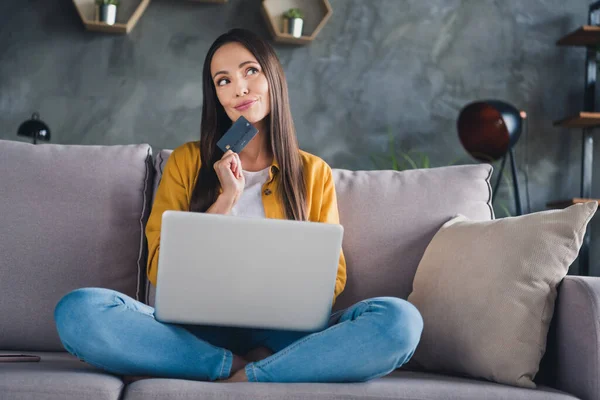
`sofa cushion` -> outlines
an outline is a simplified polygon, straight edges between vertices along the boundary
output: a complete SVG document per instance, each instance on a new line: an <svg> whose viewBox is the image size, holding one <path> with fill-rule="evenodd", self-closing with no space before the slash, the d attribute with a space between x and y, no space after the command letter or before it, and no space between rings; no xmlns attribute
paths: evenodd
<svg viewBox="0 0 600 400"><path fill-rule="evenodd" d="M28 399L45 400L119 400L124 386L123 382L119 377L105 373L81 361L67 353L35 352L26 352L40 356L40 362L28 362L0 363L0 399L5 400L24 400ZM0 351L0 354L9 354L5 351Z"/></svg>
<svg viewBox="0 0 600 400"><path fill-rule="evenodd" d="M154 160L154 177L153 199L161 179L164 167L167 160L171 154L173 150L164 149L158 152ZM154 306L156 288L154 287L146 277L145 286L146 284L146 297L144 302L149 305Z"/></svg>
<svg viewBox="0 0 600 400"><path fill-rule="evenodd" d="M406 299L411 291L416 269L427 246L438 229L458 212L476 220L491 220L494 216L491 204L491 188L489 182L492 171L491 165L481 164L401 171L363 171L333 170L341 223L345 227L343 247L346 258L348 279L346 287L336 303L336 309L345 308L363 299L379 296L393 296Z"/></svg>
<svg viewBox="0 0 600 400"><path fill-rule="evenodd" d="M559 210L546 211L492 221L472 221L463 216L458 216L445 223L428 246L419 266L414 281L414 290L407 299L422 313L425 326L420 343L411 361L430 371L458 373L511 385L534 388L533 381L546 348L547 331L554 312L557 287L578 255L588 223L596 211L598 203L593 201Z"/></svg>
<svg viewBox="0 0 600 400"><path fill-rule="evenodd" d="M167 160L171 154L173 150L165 149L159 151L156 156L154 160L154 166L155 174L153 190L153 199L161 179L163 171L165 165Z"/></svg>
<svg viewBox="0 0 600 400"><path fill-rule="evenodd" d="M0 140L0 168L2 172L0 188L0 255L0 291L2 298L0 305L0 349L6 350L17 349L51 351L64 349L58 337L53 319L53 310L60 298L70 291L80 287L100 287L111 288L143 301L146 264L144 226L149 211L153 172L150 164L152 151L148 145L105 146L89 146L44 144L34 145L27 143Z"/></svg>
<svg viewBox="0 0 600 400"><path fill-rule="evenodd" d="M421 257L434 234L448 219L459 212L475 220L490 220L494 218L491 197L490 178L493 170L490 164L480 164L405 171L354 171L333 169L341 223L344 227L343 249L346 258L348 279L345 289L336 302L335 310L345 308L363 299L379 296L394 296L406 299L411 291L414 275ZM155 167L156 173L155 188L162 177L162 167L172 150L161 150L156 158ZM148 283L146 304L154 305L154 287Z"/></svg>
<svg viewBox="0 0 600 400"><path fill-rule="evenodd" d="M250 399L273 400L278 399L317 400L368 399L403 400L427 399L478 400L484 399L507 400L576 400L576 398L549 388L541 387L536 390L521 389L487 382L430 374L401 371L397 371L385 377L365 383L335 384L297 384L239 383L227 384L165 379L152 379L136 381L126 387L124 400L177 400L216 399L225 400Z"/></svg>

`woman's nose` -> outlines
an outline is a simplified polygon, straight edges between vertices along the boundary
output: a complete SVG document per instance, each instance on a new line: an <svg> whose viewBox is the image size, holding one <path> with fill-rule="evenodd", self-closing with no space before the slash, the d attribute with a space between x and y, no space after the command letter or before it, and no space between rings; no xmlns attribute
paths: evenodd
<svg viewBox="0 0 600 400"><path fill-rule="evenodd" d="M240 97L248 94L249 91L247 85L243 84L238 84L237 88L236 89L236 97Z"/></svg>

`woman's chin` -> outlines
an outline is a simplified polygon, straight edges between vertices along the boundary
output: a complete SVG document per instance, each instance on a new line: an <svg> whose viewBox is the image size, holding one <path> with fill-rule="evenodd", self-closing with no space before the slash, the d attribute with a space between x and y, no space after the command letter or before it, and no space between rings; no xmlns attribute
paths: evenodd
<svg viewBox="0 0 600 400"><path fill-rule="evenodd" d="M238 117L239 119L239 116L244 116L250 123L255 124L263 120L266 116L267 115L259 115L258 113L248 112L240 112Z"/></svg>

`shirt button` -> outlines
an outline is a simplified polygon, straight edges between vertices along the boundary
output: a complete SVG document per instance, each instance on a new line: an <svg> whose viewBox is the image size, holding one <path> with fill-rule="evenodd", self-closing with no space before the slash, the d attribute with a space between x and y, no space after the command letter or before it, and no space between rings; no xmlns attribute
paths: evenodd
<svg viewBox="0 0 600 400"><path fill-rule="evenodd" d="M264 192L265 195L269 195L273 192L269 189L266 189Z"/></svg>

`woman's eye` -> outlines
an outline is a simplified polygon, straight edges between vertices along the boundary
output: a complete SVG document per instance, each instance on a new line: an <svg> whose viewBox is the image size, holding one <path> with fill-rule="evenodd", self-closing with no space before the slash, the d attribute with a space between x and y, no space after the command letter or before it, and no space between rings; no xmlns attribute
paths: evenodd
<svg viewBox="0 0 600 400"><path fill-rule="evenodd" d="M247 70L247 75L254 74L258 73L260 71L256 68L252 67Z"/></svg>
<svg viewBox="0 0 600 400"><path fill-rule="evenodd" d="M222 86L229 81L227 80L229 79L223 78L219 80L218 80L217 84L218 86Z"/></svg>

